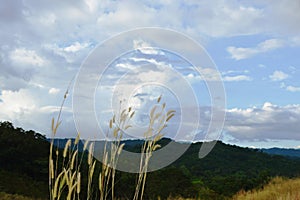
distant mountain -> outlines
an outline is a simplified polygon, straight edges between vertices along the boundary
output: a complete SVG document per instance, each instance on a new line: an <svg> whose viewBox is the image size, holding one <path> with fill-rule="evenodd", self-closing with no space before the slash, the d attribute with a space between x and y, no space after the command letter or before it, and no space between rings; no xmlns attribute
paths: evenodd
<svg viewBox="0 0 300 200"><path fill-rule="evenodd" d="M276 148L271 148L267 149L265 148L261 149L261 151L272 155L279 155L287 157L295 158L299 158L300 160L300 149L292 149L278 148L274 147Z"/></svg>

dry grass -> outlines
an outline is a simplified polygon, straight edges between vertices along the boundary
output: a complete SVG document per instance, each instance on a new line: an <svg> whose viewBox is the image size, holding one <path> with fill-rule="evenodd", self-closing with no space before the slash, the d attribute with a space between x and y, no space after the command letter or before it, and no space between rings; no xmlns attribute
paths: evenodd
<svg viewBox="0 0 300 200"><path fill-rule="evenodd" d="M116 171L115 171L118 162L119 156L123 150L124 144L120 144L123 137L123 132L132 126L128 123L130 123L130 119L134 116L134 112L130 107L127 109L120 110L118 114L113 116L113 117L109 122L109 129L112 136L113 140L110 144L110 150L107 149L107 143L105 143L104 149L104 153L102 163L102 170L99 175L99 184L100 200L104 200L108 198L109 191L111 191L111 199L115 199L114 191L115 181L115 175Z"/></svg>
<svg viewBox="0 0 300 200"><path fill-rule="evenodd" d="M67 200L73 200L80 199L81 187L87 187L87 200L93 199L92 194L92 184L94 176L96 161L94 157L94 142L85 141L83 152L88 149L88 155L87 162L88 168L87 181L87 186L83 186L81 182L82 175L81 168L84 153L79 158L79 144L80 137L79 133L73 143L72 140L68 140L64 148L62 155L60 155L58 147L54 150L54 139L52 139L50 146L49 161L49 182L50 200L58 200L62 198L62 195L66 195ZM121 153L124 146L121 142L123 135L123 131L131 127L130 122L131 118L134 116L134 112L131 108L123 109L122 111L120 104L120 110L109 122L109 133L113 139L108 148L107 141L105 144L102 159L102 167L98 177L99 200L115 199L114 189L115 185L115 171L118 161L119 156ZM173 117L175 112L173 110L166 112L166 103L162 104L159 104L153 107L150 114L150 119L148 129L144 132L145 140L141 150L140 168L137 181L136 188L133 198L134 200L143 199L149 161L153 151L160 147L157 143L163 136L162 132L167 125L167 122ZM51 128L52 132L52 137L54 138L61 123L60 117L64 103L67 97L68 89L64 96L64 98L57 119L52 118L52 124ZM62 159L62 166L59 168L59 159ZM159 97L156 103L160 103L161 97Z"/></svg>
<svg viewBox="0 0 300 200"><path fill-rule="evenodd" d="M62 102L59 113L56 119L52 118L51 130L52 134L52 139L50 144L49 163L49 184L50 200L57 200L61 199L63 194L65 194L67 200L76 199L80 199L79 195L81 190L81 166L83 159L84 154L82 153L80 158L79 155L79 145L80 137L79 133L73 143L70 138L65 145L62 155L59 154L58 144L55 150L54 147L54 138L56 137L58 129L61 123L61 117L62 109L67 98L68 92L70 85L69 85ZM90 199L92 179L96 162L94 161L93 156L93 143L89 144L89 140L84 143L83 153L89 145L89 153L87 162L89 167L88 168L87 199ZM62 165L63 166L59 167L59 159L62 159Z"/></svg>
<svg viewBox="0 0 300 200"><path fill-rule="evenodd" d="M296 179L287 179L279 177L275 177L277 178L272 179L269 184L267 184L264 188L260 190L256 190L248 192L241 191L232 199L237 200L300 200L300 178Z"/></svg>
<svg viewBox="0 0 300 200"><path fill-rule="evenodd" d="M136 186L136 188L133 200L143 199L144 191L147 175L148 165L153 152L160 147L160 145L156 143L165 135L161 132L167 127L167 122L174 116L175 111L171 110L166 112L166 104L164 103L162 104L155 105L150 112L150 116L148 128L144 133L145 141L142 147L141 151L141 155L139 173L138 180ZM157 100L157 103L160 103L161 99L161 95Z"/></svg>

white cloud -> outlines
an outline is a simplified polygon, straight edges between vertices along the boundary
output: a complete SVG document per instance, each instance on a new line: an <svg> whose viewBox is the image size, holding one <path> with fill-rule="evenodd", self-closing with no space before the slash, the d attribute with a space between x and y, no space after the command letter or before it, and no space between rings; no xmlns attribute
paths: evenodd
<svg viewBox="0 0 300 200"><path fill-rule="evenodd" d="M1 96L2 101L0 104L0 108L2 116L1 116L3 120L3 115L7 115L8 116L10 120L14 120L15 117L20 117L24 114L28 113L31 110L36 108L36 101L29 95L27 91L23 90L18 91L20 92L15 92L4 90L3 89Z"/></svg>
<svg viewBox="0 0 300 200"><path fill-rule="evenodd" d="M56 94L60 92L60 89L56 88L50 88L48 92L50 94Z"/></svg>
<svg viewBox="0 0 300 200"><path fill-rule="evenodd" d="M224 71L221 73L223 76L235 74L239 74L244 73L245 74L249 73L249 70L227 70L229 71Z"/></svg>
<svg viewBox="0 0 300 200"><path fill-rule="evenodd" d="M244 75L226 75L229 74L234 74L238 72L236 71L230 71L221 73L215 69L209 68L200 68L199 71L200 74L190 73L187 74L186 77L189 80L193 82L197 82L205 80L208 81L223 81L230 82L247 81L251 81L252 79L251 77ZM244 72L247 73L247 72L248 71ZM220 75L222 74L223 76Z"/></svg>
<svg viewBox="0 0 300 200"><path fill-rule="evenodd" d="M48 52L52 52L51 53L55 60L59 60L62 58L65 60L62 62L66 62L69 63L73 65L77 63L81 63L87 55L88 54L87 52L91 50L91 44L87 42L85 42L79 43L77 40L76 42L72 42L72 44L70 45L60 45L55 43L53 44L45 43L42 48Z"/></svg>
<svg viewBox="0 0 300 200"><path fill-rule="evenodd" d="M286 89L287 91L294 92L300 92L300 87L291 86L287 86Z"/></svg>
<svg viewBox="0 0 300 200"><path fill-rule="evenodd" d="M227 53L228 51L231 55L231 59L232 58L236 60L239 60L247 58L252 56L258 52L254 49L248 48L235 47L231 46L229 47L227 47Z"/></svg>
<svg viewBox="0 0 300 200"><path fill-rule="evenodd" d="M16 126L20 126L25 129L29 129L37 131L50 136L51 118L56 117L61 107L57 104L57 100L49 95L47 95L47 91L42 89L37 89L33 90L28 88L25 89L21 89L17 91L2 90L0 97L1 101L0 102L0 121L10 121ZM65 131L67 132L62 132L61 137L69 135L76 135L73 119L72 111L66 104L63 110L63 122L60 131ZM49 99L55 102L54 106L45 104Z"/></svg>
<svg viewBox="0 0 300 200"><path fill-rule="evenodd" d="M244 75L238 75L236 76L227 76L223 77L223 80L226 81L230 82L231 81L251 81L252 79L251 77Z"/></svg>
<svg viewBox="0 0 300 200"><path fill-rule="evenodd" d="M280 85L280 88L285 89L290 92L300 92L300 87L297 87L289 85L287 86L283 81Z"/></svg>
<svg viewBox="0 0 300 200"><path fill-rule="evenodd" d="M140 50L143 54L158 55L164 55L164 52L159 50L160 49L155 49L151 44L141 40L134 40L133 43L133 48L135 49L139 49L139 52Z"/></svg>
<svg viewBox="0 0 300 200"><path fill-rule="evenodd" d="M289 75L281 71L275 70L277 71L274 71L272 75L269 76L269 78L273 81L281 81L286 79L290 76Z"/></svg>
<svg viewBox="0 0 300 200"><path fill-rule="evenodd" d="M231 54L231 58L235 59L236 60L240 60L248 58L254 56L254 55L270 51L284 46L284 41L283 41L279 39L268 39L270 40L265 40L265 41L260 43L255 47L251 48L247 48L230 46L227 49L227 51Z"/></svg>
<svg viewBox="0 0 300 200"><path fill-rule="evenodd" d="M276 140L285 139L296 140L300 140L299 129L300 131L300 105L294 105L278 106L268 102L267 102L260 108L254 107L242 109L235 108L227 110L227 118L225 126L225 130L233 137L239 140L247 140L251 141L260 140L269 140L267 139Z"/></svg>
<svg viewBox="0 0 300 200"><path fill-rule="evenodd" d="M97 0L84 0L90 11L91 12L95 12L98 6L99 5Z"/></svg>
<svg viewBox="0 0 300 200"><path fill-rule="evenodd" d="M265 40L265 41L259 44L258 43L257 49L258 51L265 52L279 48L283 46L284 45L284 41L283 41L279 39L268 39L270 40Z"/></svg>
<svg viewBox="0 0 300 200"><path fill-rule="evenodd" d="M11 59L13 63L21 65L29 65L42 66L45 62L45 60L39 56L36 52L32 50L28 50L24 48L20 48L16 49L10 53L10 59Z"/></svg>
<svg viewBox="0 0 300 200"><path fill-rule="evenodd" d="M199 71L200 75L190 74L186 77L189 78L191 78L198 81L200 80L211 81L221 81L221 75L219 71L215 69L211 68L200 68L202 67L196 69L200 70Z"/></svg>
<svg viewBox="0 0 300 200"><path fill-rule="evenodd" d="M263 64L259 64L258 67L263 68L267 67Z"/></svg>
<svg viewBox="0 0 300 200"><path fill-rule="evenodd" d="M62 49L67 52L71 52L74 53L83 49L89 46L89 44L87 43L83 43L75 42L75 43L71 45L64 48Z"/></svg>

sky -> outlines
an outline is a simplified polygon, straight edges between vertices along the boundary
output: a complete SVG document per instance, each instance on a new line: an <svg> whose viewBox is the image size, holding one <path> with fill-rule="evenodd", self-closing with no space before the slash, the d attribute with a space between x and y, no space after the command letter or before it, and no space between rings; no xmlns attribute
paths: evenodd
<svg viewBox="0 0 300 200"><path fill-rule="evenodd" d="M101 78L96 65L88 79L97 81L93 96L96 119L105 132L106 122L117 109L118 102L126 93L127 97L126 103L138 111L134 119L134 124L139 128L146 127L149 108L162 93L168 108L177 110L177 114L167 132L173 132L180 127L184 131L179 134L182 140L200 140L205 138L212 115L213 105L208 84L221 78L225 93L225 106L222 110L226 115L220 139L228 143L251 147L280 147L293 148L300 147L300 12L300 2L292 0L273 1L269 0L245 1L241 0L183 1L174 0L156 1L133 0L125 1L99 1L95 0L61 1L52 1L0 0L0 121L12 121L14 125L34 130L50 137L51 118L57 116L65 92L71 80L76 77L72 84L63 110L60 131L62 137L76 136L75 122L87 132L93 132L90 118L83 116L86 104L82 99L76 100L74 85L80 87L79 74L86 62L90 61L89 56L106 41L115 41L115 35L121 35L127 31L145 27L153 27L176 31L180 35L184 35L196 42L203 48L201 59L210 59L215 67L195 66L181 55L166 49L146 48L154 45L153 41L146 41L140 38L132 38L125 44L119 43L114 45L122 50L122 45L131 45L133 51L120 53L105 69ZM165 38L170 45L187 52L190 48L182 42L171 38ZM199 120L199 127L190 126L195 118ZM142 85L145 81L152 82L159 80L159 84ZM74 101L77 110L82 111L81 115L74 114ZM108 53L114 53L114 49L106 49ZM191 97L197 99L192 102Z"/></svg>

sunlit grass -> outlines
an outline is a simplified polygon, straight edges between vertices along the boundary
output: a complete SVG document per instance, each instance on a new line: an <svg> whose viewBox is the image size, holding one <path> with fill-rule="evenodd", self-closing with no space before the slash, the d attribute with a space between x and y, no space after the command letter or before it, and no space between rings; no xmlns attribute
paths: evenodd
<svg viewBox="0 0 300 200"><path fill-rule="evenodd" d="M274 177L270 182L270 183L263 187L263 189L246 192L242 191L237 194L233 199L236 200L300 200L300 178L296 179L289 179L278 177Z"/></svg>

